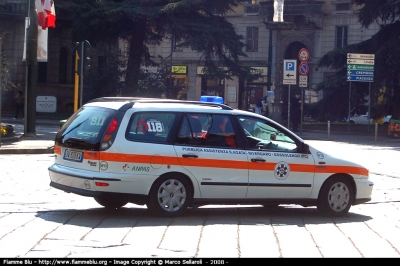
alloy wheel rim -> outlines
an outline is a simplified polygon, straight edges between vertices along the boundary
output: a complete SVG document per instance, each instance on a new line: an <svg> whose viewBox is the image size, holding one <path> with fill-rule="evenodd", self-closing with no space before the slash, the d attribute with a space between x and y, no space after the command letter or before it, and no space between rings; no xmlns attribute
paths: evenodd
<svg viewBox="0 0 400 266"><path fill-rule="evenodd" d="M349 204L350 198L350 193L348 188L344 183L340 182L338 182L333 185L330 190L328 195L328 199L329 205L332 210L336 212L339 212L345 210Z"/></svg>
<svg viewBox="0 0 400 266"><path fill-rule="evenodd" d="M171 212L177 211L182 208L186 200L186 189L182 183L178 180L174 179L170 179L163 182L158 191L157 197L160 207L166 211Z"/></svg>

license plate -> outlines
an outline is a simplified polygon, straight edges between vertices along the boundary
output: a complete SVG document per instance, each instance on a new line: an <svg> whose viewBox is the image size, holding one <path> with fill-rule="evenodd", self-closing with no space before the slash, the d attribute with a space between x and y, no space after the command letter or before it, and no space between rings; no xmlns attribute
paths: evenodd
<svg viewBox="0 0 400 266"><path fill-rule="evenodd" d="M64 159L67 160L77 162L82 162L84 153L80 151L68 150L66 150L64 154Z"/></svg>

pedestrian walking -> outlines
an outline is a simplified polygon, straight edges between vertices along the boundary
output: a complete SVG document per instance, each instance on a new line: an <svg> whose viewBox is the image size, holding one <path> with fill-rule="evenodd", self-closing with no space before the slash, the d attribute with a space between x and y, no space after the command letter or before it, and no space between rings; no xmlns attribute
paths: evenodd
<svg viewBox="0 0 400 266"><path fill-rule="evenodd" d="M293 127L293 132L299 131L298 130L298 124L301 123L301 94L298 92L296 92L295 95L291 100L290 105L291 103L290 115L290 119L292 123Z"/></svg>
<svg viewBox="0 0 400 266"><path fill-rule="evenodd" d="M16 95L14 101L15 99L15 115L14 119L18 119L19 113L22 112L22 117L24 113L24 96L22 91L20 90L19 89Z"/></svg>
<svg viewBox="0 0 400 266"><path fill-rule="evenodd" d="M257 100L255 107L255 113L256 113L261 115L262 113L262 109L263 107L268 105L267 98L267 96L265 96L261 97L261 98Z"/></svg>

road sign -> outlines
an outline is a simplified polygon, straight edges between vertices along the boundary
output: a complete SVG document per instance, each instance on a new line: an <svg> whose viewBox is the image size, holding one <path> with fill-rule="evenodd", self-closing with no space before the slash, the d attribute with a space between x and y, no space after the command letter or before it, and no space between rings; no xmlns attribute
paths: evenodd
<svg viewBox="0 0 400 266"><path fill-rule="evenodd" d="M374 76L353 76L347 75L347 81L352 81L369 82L373 82L374 80Z"/></svg>
<svg viewBox="0 0 400 266"><path fill-rule="evenodd" d="M283 84L296 84L296 80L297 76L296 68L297 60L284 60ZM290 83L285 83L285 80L289 82Z"/></svg>
<svg viewBox="0 0 400 266"><path fill-rule="evenodd" d="M306 48L302 48L299 52L298 56L300 60L300 61L305 62L307 62L309 58L309 52Z"/></svg>
<svg viewBox="0 0 400 266"><path fill-rule="evenodd" d="M374 71L357 70L347 70L347 74L350 75L366 76L372 76L374 75Z"/></svg>
<svg viewBox="0 0 400 266"><path fill-rule="evenodd" d="M364 59L366 60L362 59L347 59L347 64L357 64L370 65L374 65L374 60Z"/></svg>
<svg viewBox="0 0 400 266"><path fill-rule="evenodd" d="M304 62L300 63L298 70L299 74L299 75L304 76L306 76L307 75L309 71L309 67L307 63Z"/></svg>
<svg viewBox="0 0 400 266"><path fill-rule="evenodd" d="M346 80L349 81L370 82L374 82L374 62L375 54L357 54L347 53L347 75Z"/></svg>
<svg viewBox="0 0 400 266"><path fill-rule="evenodd" d="M306 76L299 76L299 87L307 87L307 83L308 77Z"/></svg>
<svg viewBox="0 0 400 266"><path fill-rule="evenodd" d="M369 59L373 60L375 59L375 55L373 54L356 54L348 53L347 56L348 59Z"/></svg>
<svg viewBox="0 0 400 266"><path fill-rule="evenodd" d="M374 70L374 65L362 65L348 64L347 67L348 70Z"/></svg>
<svg viewBox="0 0 400 266"><path fill-rule="evenodd" d="M290 85L296 85L296 80L283 80L283 84Z"/></svg>

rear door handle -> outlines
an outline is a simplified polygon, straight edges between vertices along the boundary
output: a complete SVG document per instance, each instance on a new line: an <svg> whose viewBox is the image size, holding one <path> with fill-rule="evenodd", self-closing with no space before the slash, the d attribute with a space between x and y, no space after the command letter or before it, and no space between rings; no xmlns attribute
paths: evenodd
<svg viewBox="0 0 400 266"><path fill-rule="evenodd" d="M266 160L259 158L255 158L251 159L251 162L265 162Z"/></svg>
<svg viewBox="0 0 400 266"><path fill-rule="evenodd" d="M182 157L185 158L198 158L198 156L193 154L183 154Z"/></svg>

